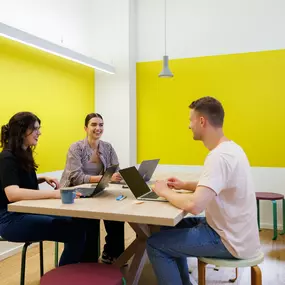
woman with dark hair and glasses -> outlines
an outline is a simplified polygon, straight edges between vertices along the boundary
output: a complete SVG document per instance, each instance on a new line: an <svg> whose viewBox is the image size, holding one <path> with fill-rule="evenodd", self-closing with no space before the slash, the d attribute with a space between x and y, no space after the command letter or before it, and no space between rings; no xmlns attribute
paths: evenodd
<svg viewBox="0 0 285 285"><path fill-rule="evenodd" d="M80 262L84 251L85 241L85 229L84 222L78 219L74 219L66 217L59 217L10 212L6 211L9 203L23 200L52 199L60 198L59 184L56 179L45 177L37 178L36 171L38 166L35 161L33 155L33 150L36 145L41 134L40 129L41 120L31 112L19 112L10 119L8 124L1 127L1 146L3 150L0 154L0 235L7 240L13 242L33 242L46 240L51 241L64 242L64 249L60 259L60 265L75 263ZM38 184L46 182L55 188L55 190L39 190Z"/></svg>
<svg viewBox="0 0 285 285"><path fill-rule="evenodd" d="M61 187L75 186L86 183L95 183L100 180L105 170L112 165L119 164L117 155L114 149L110 143L101 140L104 128L104 124L102 116L97 113L91 113L86 116L85 121L85 130L87 135L85 139L79 141L72 144L68 151L65 169L60 182ZM124 250L124 223L115 221L104 221L105 228L107 233L105 240L106 242L101 259L104 263L112 264ZM93 246L95 245L100 233L99 226L99 220L93 220L97 221L97 225L89 229L86 238L86 248L90 248L90 250L85 252L85 260L95 262L98 260L94 260L94 256L98 256L98 248ZM121 177L118 172L112 175L112 181L120 181Z"/></svg>

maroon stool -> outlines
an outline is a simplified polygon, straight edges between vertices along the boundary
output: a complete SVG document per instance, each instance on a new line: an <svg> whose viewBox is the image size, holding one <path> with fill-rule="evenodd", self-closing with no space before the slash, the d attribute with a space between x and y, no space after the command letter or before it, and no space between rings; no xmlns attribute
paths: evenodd
<svg viewBox="0 0 285 285"><path fill-rule="evenodd" d="M282 200L283 221L283 231L280 233L281 235L285 233L284 231L285 227L285 204L284 195L276 193L268 192L256 192L257 207L257 211L258 225L260 231L260 205L259 201L262 200L267 200L272 201L273 215L273 221L274 235L272 239L276 241L277 235L277 200Z"/></svg>
<svg viewBox="0 0 285 285"><path fill-rule="evenodd" d="M76 264L72 264L58 267L48 272L41 278L40 285L91 285L95 284L110 285L120 285L125 284L125 282L119 268L115 267L115 266L97 263L80 263Z"/></svg>

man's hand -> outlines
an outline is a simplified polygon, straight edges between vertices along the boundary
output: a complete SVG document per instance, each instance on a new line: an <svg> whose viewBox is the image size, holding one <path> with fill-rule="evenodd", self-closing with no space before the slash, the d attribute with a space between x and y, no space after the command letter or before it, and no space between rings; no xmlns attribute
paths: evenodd
<svg viewBox="0 0 285 285"><path fill-rule="evenodd" d="M183 189L185 189L185 183L182 181L174 177L172 177L167 180L167 184L169 188L178 190Z"/></svg>
<svg viewBox="0 0 285 285"><path fill-rule="evenodd" d="M152 186L152 190L160 197L164 197L165 199L165 194L166 196L168 192L172 192L172 190L168 187L167 182L168 181L163 180L159 180Z"/></svg>

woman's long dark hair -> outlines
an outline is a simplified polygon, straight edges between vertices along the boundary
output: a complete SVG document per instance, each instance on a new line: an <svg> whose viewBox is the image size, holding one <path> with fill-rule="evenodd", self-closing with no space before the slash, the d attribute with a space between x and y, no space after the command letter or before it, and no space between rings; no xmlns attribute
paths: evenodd
<svg viewBox="0 0 285 285"><path fill-rule="evenodd" d="M16 157L22 168L28 171L36 170L38 167L33 157L33 147L29 147L25 150L23 147L24 138L28 129L34 130L35 122L41 123L40 119L37 116L30 112L19 112L14 115L9 121L9 123L1 127L1 146L3 149L7 149L11 151Z"/></svg>

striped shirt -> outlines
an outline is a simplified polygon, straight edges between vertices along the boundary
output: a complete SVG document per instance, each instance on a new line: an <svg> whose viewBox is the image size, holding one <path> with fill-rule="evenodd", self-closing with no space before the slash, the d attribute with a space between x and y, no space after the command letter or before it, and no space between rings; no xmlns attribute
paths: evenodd
<svg viewBox="0 0 285 285"><path fill-rule="evenodd" d="M65 187L74 186L86 183L90 183L90 178L93 174L93 176L102 174L106 169L112 165L119 164L117 155L114 149L110 143L100 140L98 147L98 156L100 160L98 163L91 162L94 151L90 146L88 142L87 138L84 139L72 144L68 151L65 168L62 175L60 182L60 187Z"/></svg>

